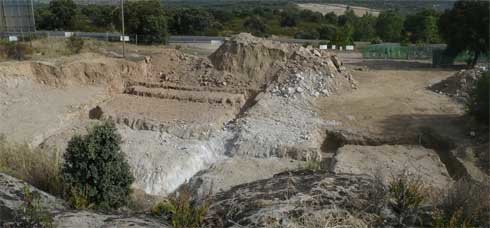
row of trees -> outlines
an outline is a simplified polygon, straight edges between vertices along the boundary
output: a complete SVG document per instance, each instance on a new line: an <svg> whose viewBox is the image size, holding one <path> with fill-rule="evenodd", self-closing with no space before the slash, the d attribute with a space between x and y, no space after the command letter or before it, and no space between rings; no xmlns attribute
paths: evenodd
<svg viewBox="0 0 490 228"><path fill-rule="evenodd" d="M145 0L141 1L127 1L125 13L125 22L128 34L137 34L141 43L165 43L169 33L176 35L212 35L227 36L242 32L250 32L257 36L283 36L307 39L318 39L327 40L338 45L350 44L357 41L415 43L437 43L446 42L449 47L446 54L454 56L463 51L468 50L474 53L473 66L481 53L488 51L488 25L489 21L488 8L488 1L468 0L460 0L454 4L454 8L443 13L431 9L420 11L414 14L404 15L396 10L389 10L381 12L377 17L369 14L358 16L350 8L341 17L331 13L325 15L307 10L301 10L294 5L278 6L227 8L191 8L181 7L169 9L164 9L158 0ZM39 29L54 30L109 31L120 31L121 17L119 8L115 6L102 6L96 5L78 6L71 0L53 0L49 4L37 8L36 15Z"/></svg>
<svg viewBox="0 0 490 228"><path fill-rule="evenodd" d="M77 5L71 0L53 0L48 5L44 5L36 9L36 20L38 29L47 30L60 30L83 31L99 32L114 31L120 31L121 19L121 9L113 6L95 5L81 6ZM127 34L140 34L139 41L143 43L165 43L167 39L168 35L167 17L165 12L159 1L155 0L146 0L144 1L130 1L126 4L124 14Z"/></svg>
<svg viewBox="0 0 490 228"><path fill-rule="evenodd" d="M129 1L125 13L127 33L141 35L141 42L156 43L164 42L168 33L179 35L229 35L241 32L250 32L258 36L269 36L274 35L308 39L320 39L329 40L338 44L347 44L356 41L365 41L380 40L394 42L406 41L413 42L440 42L437 25L439 13L429 10L405 17L396 11L387 11L382 13L377 17L367 14L360 17L355 15L354 10L347 10L346 15L336 16L333 12L325 15L307 10L301 10L291 4L282 9L262 7L253 7L242 9L224 9L178 8L165 11L158 0L146 0L144 1ZM54 30L107 31L119 31L120 21L120 10L114 6L102 6L96 5L78 6L71 0L54 0L47 5L37 8L36 15L39 29Z"/></svg>

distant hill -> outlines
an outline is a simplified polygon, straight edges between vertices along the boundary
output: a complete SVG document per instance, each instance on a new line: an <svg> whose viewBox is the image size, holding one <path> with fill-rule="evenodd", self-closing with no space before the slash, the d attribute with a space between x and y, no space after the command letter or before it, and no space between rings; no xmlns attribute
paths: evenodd
<svg viewBox="0 0 490 228"><path fill-rule="evenodd" d="M440 11L451 8L456 0L162 0L163 3L168 6L180 6L184 5L189 6L214 7L222 7L234 5L240 5L244 7L267 6L283 6L288 3L316 3L341 4L353 6L357 6L369 8L377 10L397 9L406 14L416 12L425 9L434 9Z"/></svg>
<svg viewBox="0 0 490 228"><path fill-rule="evenodd" d="M378 16L380 12L379 10L358 6L353 6L342 4L330 4L310 3L301 3L297 4L300 9L305 9L310 10L314 12L318 12L323 14L324 15L330 13L335 13L337 16L345 14L346 9L352 9L357 16L362 16L366 13L368 13L375 16Z"/></svg>

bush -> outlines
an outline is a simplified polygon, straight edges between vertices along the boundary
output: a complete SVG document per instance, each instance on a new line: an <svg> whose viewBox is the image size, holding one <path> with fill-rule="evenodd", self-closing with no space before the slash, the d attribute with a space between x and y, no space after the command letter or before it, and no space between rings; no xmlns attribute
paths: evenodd
<svg viewBox="0 0 490 228"><path fill-rule="evenodd" d="M62 170L63 177L71 199L76 198L80 199L71 202L80 202L84 205L92 204L100 209L104 209L117 208L128 203L130 191L130 187L134 179L124 155L120 149L121 136L116 132L115 124L111 122L105 122L104 124L93 127L86 136L75 136L69 141L68 146L64 155L65 161Z"/></svg>
<svg viewBox="0 0 490 228"><path fill-rule="evenodd" d="M486 71L477 82L475 87L470 93L470 97L469 101L467 105L468 106L469 114L474 116L476 120L489 125L489 111L490 107L489 104L490 82L490 73Z"/></svg>
<svg viewBox="0 0 490 228"><path fill-rule="evenodd" d="M490 209L488 192L490 189L488 183L481 183L466 179L459 179L452 187L447 189L446 191L439 195L441 197L436 202L433 215L433 227L488 227L490 224Z"/></svg>
<svg viewBox="0 0 490 228"><path fill-rule="evenodd" d="M53 217L43 206L40 201L40 197L38 192L31 192L29 188L26 185L23 190L23 201L21 206L17 212L14 224L11 225L14 227L25 227L46 228L50 228L54 227L53 222ZM10 227L9 225L5 227Z"/></svg>
<svg viewBox="0 0 490 228"><path fill-rule="evenodd" d="M27 59L27 55L31 55L32 53L32 48L31 48L27 45L23 43L17 42L1 42L0 45L0 54L4 53L3 54L5 58L16 60L20 60L19 61Z"/></svg>
<svg viewBox="0 0 490 228"><path fill-rule="evenodd" d="M209 199L211 194L206 195L202 200L197 200L192 198L192 194L189 188L188 184L184 184L179 192L175 196L170 197L168 201L161 202L156 205L152 210L152 214L161 217L165 219L170 220L174 228L191 228L202 227L210 204L210 200Z"/></svg>
<svg viewBox="0 0 490 228"><path fill-rule="evenodd" d="M418 213L421 205L425 200L426 189L420 179L411 177L408 173L404 172L405 173L395 176L388 186L388 198L391 205L395 212L399 213L399 219L398 223L401 225L408 223L409 225L414 224L416 219L418 219Z"/></svg>
<svg viewBox="0 0 490 228"><path fill-rule="evenodd" d="M66 42L67 48L69 51L75 54L81 53L80 52L84 45L84 41L82 38L75 36L71 36Z"/></svg>
<svg viewBox="0 0 490 228"><path fill-rule="evenodd" d="M307 170L314 171L318 171L322 170L322 165L321 161L317 160L307 160L309 161L305 161L307 162L305 163L303 168Z"/></svg>
<svg viewBox="0 0 490 228"><path fill-rule="evenodd" d="M0 135L0 172L3 172L15 177L21 179L42 190L55 195L60 195L62 192L62 182L60 173L61 163L60 158L57 153L43 149L30 149L28 145L22 144L9 143L4 136Z"/></svg>

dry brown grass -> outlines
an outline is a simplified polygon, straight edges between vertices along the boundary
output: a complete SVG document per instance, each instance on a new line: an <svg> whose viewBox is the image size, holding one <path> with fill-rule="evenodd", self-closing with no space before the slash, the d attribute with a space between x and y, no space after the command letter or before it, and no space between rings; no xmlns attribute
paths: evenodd
<svg viewBox="0 0 490 228"><path fill-rule="evenodd" d="M60 173L61 156L56 152L50 154L50 151L38 149L32 149L26 144L9 143L2 134L0 137L0 172L2 172L23 180L40 189L59 196L62 192L62 183Z"/></svg>
<svg viewBox="0 0 490 228"><path fill-rule="evenodd" d="M458 181L452 186L437 194L434 203L434 216L433 226L436 227L490 227L490 187L489 183L482 183L463 178Z"/></svg>

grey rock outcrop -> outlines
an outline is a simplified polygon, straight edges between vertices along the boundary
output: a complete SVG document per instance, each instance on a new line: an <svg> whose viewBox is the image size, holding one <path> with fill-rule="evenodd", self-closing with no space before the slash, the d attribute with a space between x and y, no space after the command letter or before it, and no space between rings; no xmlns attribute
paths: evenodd
<svg viewBox="0 0 490 228"><path fill-rule="evenodd" d="M143 215L120 215L100 214L95 212L85 211L77 211L68 209L63 201L32 186L25 182L0 172L0 227L15 222L17 212L22 207L24 195L24 188L28 188L30 192L34 192L39 195L40 205L44 210L50 213L53 217L53 225L60 228L64 227L91 228L114 227L163 227L169 227L154 219Z"/></svg>
<svg viewBox="0 0 490 228"><path fill-rule="evenodd" d="M304 170L302 171L286 172L278 174L271 178L250 183L236 186L225 192L217 194L211 207L208 222L210 227L302 227L314 217L321 217L328 214L342 217L346 220L333 225L350 225L358 224L361 228L372 224L372 219L377 216L366 212L365 207L370 197L367 190L372 186L372 180L368 176L360 175L321 173ZM329 223L319 222L324 225Z"/></svg>

